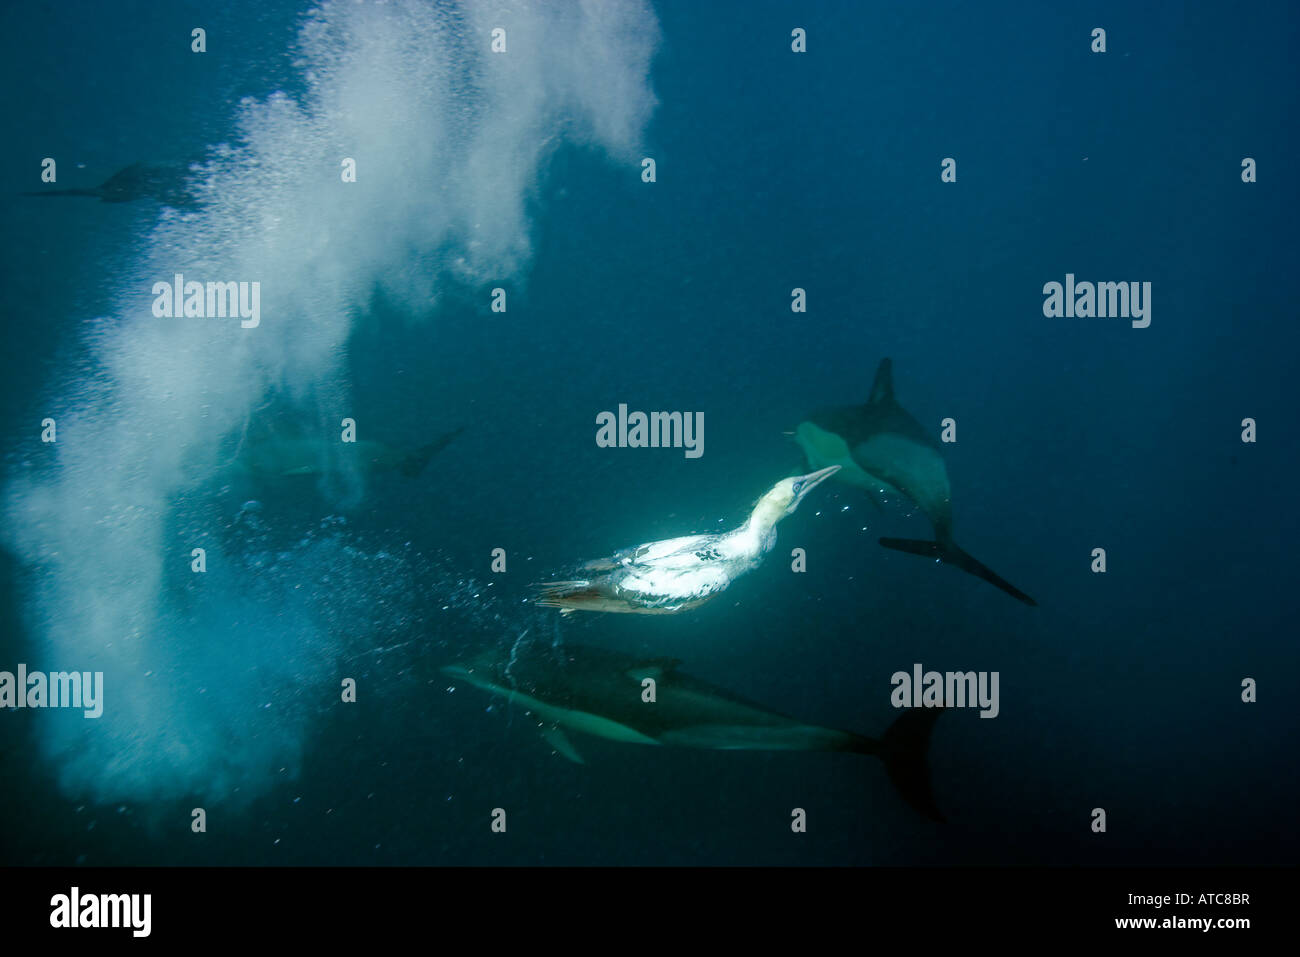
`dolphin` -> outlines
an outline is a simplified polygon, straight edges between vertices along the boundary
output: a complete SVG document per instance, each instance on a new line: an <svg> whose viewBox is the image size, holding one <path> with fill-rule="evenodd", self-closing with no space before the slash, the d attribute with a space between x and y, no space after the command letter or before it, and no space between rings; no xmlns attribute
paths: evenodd
<svg viewBox="0 0 1300 957"><path fill-rule="evenodd" d="M318 474L327 470L330 462L350 463L366 474L390 471L396 471L409 478L417 477L433 457L453 441L464 429L459 427L412 451L398 448L374 440L360 440L350 443L323 441L319 438L297 437L281 437L272 432L245 438L231 466L234 471L254 476L275 478Z"/></svg>
<svg viewBox="0 0 1300 957"><path fill-rule="evenodd" d="M881 537L880 544L887 548L938 559L984 580L1030 606L1038 603L961 549L953 540L950 481L938 442L895 399L890 358L883 359L879 365L868 401L864 405L834 408L816 412L798 426L794 435L812 468L841 465L836 479L863 488L875 500L875 493L900 494L915 503L928 517L936 534L933 541Z"/></svg>
<svg viewBox="0 0 1300 957"><path fill-rule="evenodd" d="M923 708L905 711L879 739L805 723L767 709L682 672L677 659L640 657L584 645L566 644L562 647L534 646L503 663L492 651L440 669L445 675L518 703L542 722L542 735L555 750L574 762L585 763L564 732L573 731L623 743L719 750L833 751L879 757L902 799L919 813L936 821L943 821L932 794L926 756L933 724L942 708ZM654 701L646 701L647 679L654 679Z"/></svg>
<svg viewBox="0 0 1300 957"><path fill-rule="evenodd" d="M136 163L117 172L98 186L90 188L75 188L29 191L22 195L44 197L95 197L106 203L121 203L144 199L150 199L179 208L194 207L196 203L187 186L187 171L180 166Z"/></svg>

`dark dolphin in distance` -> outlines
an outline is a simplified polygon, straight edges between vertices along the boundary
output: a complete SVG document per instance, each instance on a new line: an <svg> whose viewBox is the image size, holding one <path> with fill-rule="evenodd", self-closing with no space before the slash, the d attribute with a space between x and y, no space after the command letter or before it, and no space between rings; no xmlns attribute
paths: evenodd
<svg viewBox="0 0 1300 957"><path fill-rule="evenodd" d="M42 197L93 197L107 203L122 203L148 199L179 208L185 208L197 205L187 186L188 171L183 166L136 163L119 171L97 186L89 188L68 188L28 191L22 195Z"/></svg>
<svg viewBox="0 0 1300 957"><path fill-rule="evenodd" d="M568 730L625 743L717 750L808 751L844 752L879 757L902 799L920 814L937 821L943 820L933 798L926 758L933 726L942 708L921 708L904 711L879 739L805 723L770 710L681 672L675 659L639 657L587 646L568 644L558 647L534 645L504 661L492 652L441 669L445 675L517 702L542 722L542 734L555 750L574 762L585 763L564 734ZM645 678L654 680L655 700L648 702L643 698Z"/></svg>
<svg viewBox="0 0 1300 957"><path fill-rule="evenodd" d="M272 478L321 474L333 462L350 464L365 474L396 471L409 478L418 477L431 460L465 430L463 426L437 436L433 441L412 450L401 448L370 439L343 444L336 435L328 439L308 436L282 436L268 430L246 438L241 444L232 466L235 471L248 475Z"/></svg>
<svg viewBox="0 0 1300 957"><path fill-rule="evenodd" d="M815 413L799 425L794 435L812 469L836 464L842 466L835 479L866 489L868 495L898 493L915 503L928 517L936 533L934 541L880 538L882 547L940 560L980 578L1028 605L1037 605L1034 600L961 549L953 540L950 481L938 442L895 400L890 359L885 357L879 365L868 401L863 405L834 408Z"/></svg>

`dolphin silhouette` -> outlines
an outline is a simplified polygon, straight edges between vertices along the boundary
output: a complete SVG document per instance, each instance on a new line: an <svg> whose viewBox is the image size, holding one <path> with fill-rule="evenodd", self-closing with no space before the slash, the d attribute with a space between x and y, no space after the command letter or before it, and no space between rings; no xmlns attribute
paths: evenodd
<svg viewBox="0 0 1300 957"><path fill-rule="evenodd" d="M933 724L942 708L905 710L879 739L809 724L767 709L682 672L676 659L643 657L570 643L561 647L531 645L504 662L494 652L442 668L442 673L522 705L542 722L542 734L555 750L574 762L585 763L564 733L572 731L625 743L721 750L833 751L880 757L891 780L903 800L923 816L943 821L933 797L926 758ZM646 679L654 679L654 701L645 700Z"/></svg>
<svg viewBox="0 0 1300 957"><path fill-rule="evenodd" d="M938 442L895 399L890 358L884 358L879 365L868 401L864 405L834 408L816 412L798 426L794 435L812 468L841 465L835 479L863 488L875 499L875 493L899 493L924 510L934 529L935 539L931 541L881 537L880 544L887 548L937 559L984 580L1030 606L1038 603L960 548L953 539L950 482Z"/></svg>
<svg viewBox="0 0 1300 957"><path fill-rule="evenodd" d="M336 455L339 462L348 462L365 474L396 471L409 478L418 477L432 458L449 445L465 428L459 427L412 451L372 440L362 440L346 443L314 437L284 437L272 432L264 432L246 438L231 466L235 471L255 476L275 478L321 474Z"/></svg>
<svg viewBox="0 0 1300 957"><path fill-rule="evenodd" d="M151 199L180 209L197 205L187 186L187 171L180 166L136 163L117 172L96 187L43 190L23 192L26 196L49 197L93 197L107 203L122 203L145 199Z"/></svg>

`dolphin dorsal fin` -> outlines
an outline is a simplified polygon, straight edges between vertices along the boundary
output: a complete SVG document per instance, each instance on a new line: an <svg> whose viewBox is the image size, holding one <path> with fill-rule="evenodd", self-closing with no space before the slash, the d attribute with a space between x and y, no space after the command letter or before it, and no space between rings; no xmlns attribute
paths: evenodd
<svg viewBox="0 0 1300 957"><path fill-rule="evenodd" d="M894 390L892 376L892 360L888 358L883 358L880 363L877 370L869 398L868 404L874 404L894 398Z"/></svg>

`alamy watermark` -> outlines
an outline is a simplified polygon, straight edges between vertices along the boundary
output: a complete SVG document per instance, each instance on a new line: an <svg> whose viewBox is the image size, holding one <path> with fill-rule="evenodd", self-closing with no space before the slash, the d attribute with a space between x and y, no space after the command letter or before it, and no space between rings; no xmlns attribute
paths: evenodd
<svg viewBox="0 0 1300 957"><path fill-rule="evenodd" d="M28 672L26 665L19 663L16 673L0 670L0 708L72 708L83 709L85 718L96 719L103 714L103 672Z"/></svg>
<svg viewBox="0 0 1300 957"><path fill-rule="evenodd" d="M1065 284L1051 280L1043 286L1044 301L1043 315L1050 318L1131 318L1133 328L1147 328L1151 322L1151 282L1076 282L1074 273L1066 273Z"/></svg>
<svg viewBox="0 0 1300 957"><path fill-rule="evenodd" d="M134 938L147 937L151 934L151 894L82 894L78 886L73 886L68 894L57 894L51 897L50 925L54 928L131 928Z"/></svg>
<svg viewBox="0 0 1300 957"><path fill-rule="evenodd" d="M995 718L999 712L999 672L951 672L923 671L921 663L915 663L911 673L899 671L890 676L893 687L890 702L896 708L942 707L947 708L981 708L980 718Z"/></svg>
<svg viewBox="0 0 1300 957"><path fill-rule="evenodd" d="M627 404L619 404L617 414L605 410L596 415L596 444L602 448L682 448L686 458L699 458L703 453L703 412L628 412Z"/></svg>
<svg viewBox="0 0 1300 957"><path fill-rule="evenodd" d="M242 328L256 328L260 322L260 282L211 282L185 281L182 273L176 273L172 283L160 282L153 283L152 294L156 297L152 308L153 316L160 318L240 318Z"/></svg>

